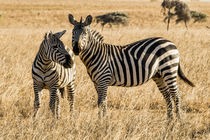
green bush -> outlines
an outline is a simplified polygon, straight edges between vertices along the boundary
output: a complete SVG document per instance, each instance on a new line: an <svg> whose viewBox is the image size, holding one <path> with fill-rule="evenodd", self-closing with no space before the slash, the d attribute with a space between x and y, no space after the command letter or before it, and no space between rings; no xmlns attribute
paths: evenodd
<svg viewBox="0 0 210 140"><path fill-rule="evenodd" d="M112 13L107 13L107 14L96 16L95 19L96 23L101 23L102 27L107 24L111 27L113 26L111 25L120 25L118 24L126 25L128 21L128 17L129 18L127 14L120 12L110 12Z"/></svg>
<svg viewBox="0 0 210 140"><path fill-rule="evenodd" d="M201 12L194 11L190 11L191 16L194 20L194 24L196 22L205 22L207 19L207 15Z"/></svg>

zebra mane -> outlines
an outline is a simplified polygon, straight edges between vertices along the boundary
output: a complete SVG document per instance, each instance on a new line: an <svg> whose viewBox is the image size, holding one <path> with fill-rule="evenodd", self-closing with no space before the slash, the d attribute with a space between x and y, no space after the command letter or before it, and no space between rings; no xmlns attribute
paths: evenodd
<svg viewBox="0 0 210 140"><path fill-rule="evenodd" d="M90 29L90 32L93 38L97 41L101 43L103 43L104 39L102 35L97 31L93 29Z"/></svg>
<svg viewBox="0 0 210 140"><path fill-rule="evenodd" d="M66 51L68 52L74 62L74 54L72 50L67 46L65 46Z"/></svg>

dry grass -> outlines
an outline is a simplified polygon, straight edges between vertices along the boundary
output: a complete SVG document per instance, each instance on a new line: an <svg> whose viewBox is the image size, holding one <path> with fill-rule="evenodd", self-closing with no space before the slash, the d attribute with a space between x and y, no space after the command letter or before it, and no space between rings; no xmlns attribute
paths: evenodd
<svg viewBox="0 0 210 140"><path fill-rule="evenodd" d="M125 0L119 1L110 0L100 1L88 0L84 2L81 0L74 1L66 0L48 0L44 1L40 0L29 1L25 0L0 0L0 13L2 16L0 19L0 103L0 139L152 139L210 139L210 47L210 31L204 27L210 24L209 20L205 23L194 24L190 23L188 32L183 25L176 25L172 23L170 31L166 32L166 25L162 21L160 2L144 2ZM124 44L145 38L155 36L162 36L174 42L177 46L180 52L182 68L187 76L197 85L194 89L179 80L179 84L181 90L183 125L177 124L172 132L166 130L166 106L163 98L156 87L154 83L150 81L144 85L132 88L110 87L108 91L108 116L102 121L97 120L97 95L93 85L86 72L86 69L77 56L76 60L77 68L75 113L70 117L69 107L66 99L62 100L61 107L61 118L58 120L53 120L48 107L49 97L48 91L45 90L42 99L42 105L38 115L38 119L34 121L32 117L33 111L33 103L34 97L32 85L31 70L32 63L37 52L44 35L48 30L59 31L67 29L66 35L64 35L63 40L66 45L71 46L71 33L72 27L68 22L67 14L72 13L78 19L82 16L86 16L91 13L94 16L115 11L121 11L127 13L130 18L129 26L111 29L105 28L102 33L106 42L114 44ZM210 3L201 3L189 3L190 9L201 11L210 16ZM101 27L97 25L95 28L100 31Z"/></svg>

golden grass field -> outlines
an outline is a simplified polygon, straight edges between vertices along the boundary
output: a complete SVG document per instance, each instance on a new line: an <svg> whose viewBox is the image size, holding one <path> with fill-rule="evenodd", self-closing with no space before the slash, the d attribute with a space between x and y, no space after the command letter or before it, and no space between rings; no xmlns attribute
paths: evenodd
<svg viewBox="0 0 210 140"><path fill-rule="evenodd" d="M155 2L136 0L61 0L0 0L0 104L0 140L13 139L33 139L37 140L46 139L57 139L61 140L68 139L116 139L132 139L149 140L172 139L176 140L201 139L205 140L210 139L210 30L205 27L210 25L210 19L204 23L189 23L189 30L186 30L183 23L176 25L173 21L168 32L166 29L166 24L162 21L164 17L162 16L160 2ZM92 24L92 28L98 29L104 37L104 42L121 45L129 43L149 37L160 36L167 38L176 44L180 53L182 69L187 77L196 84L196 87L192 88L179 79L179 84L181 92L181 98L182 124L176 123L172 131L167 131L166 106L164 99L152 80L141 86L129 88L119 87L110 87L108 91L108 115L102 120L98 120L97 110L97 94L84 66L78 57L76 57L77 74L76 80L75 110L73 116L69 111L69 106L66 98L62 99L61 104L61 118L58 120L54 120L49 109L49 92L44 89L40 111L36 120L33 119L33 106L34 96L32 83L31 70L33 61L45 34L49 30L56 32L65 29L68 31L62 38L63 42L71 48L71 34L73 26L69 24L68 18L68 14L72 13L77 20L90 14L94 16L114 11L118 11L127 13L130 21L128 26L111 28L105 27L102 32L100 25ZM203 12L210 16L210 2L188 2L190 9Z"/></svg>

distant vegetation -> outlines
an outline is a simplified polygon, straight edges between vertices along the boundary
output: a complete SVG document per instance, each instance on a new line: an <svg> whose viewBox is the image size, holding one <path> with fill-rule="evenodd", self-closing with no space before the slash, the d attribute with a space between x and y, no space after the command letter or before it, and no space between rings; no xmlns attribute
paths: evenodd
<svg viewBox="0 0 210 140"><path fill-rule="evenodd" d="M107 23L111 29L112 25L121 25L119 24L124 25L126 25L128 21L128 17L127 14L120 12L110 12L112 13L103 14L105 15L100 15L95 17L95 21L97 24L100 23L102 27L103 30L103 28Z"/></svg>
<svg viewBox="0 0 210 140"><path fill-rule="evenodd" d="M163 0L162 4L161 5L163 9L163 14L167 16L164 18L164 22L166 22L166 19L168 24L167 26L167 30L169 29L170 19L174 17L175 16L177 17L176 22L177 24L182 21L184 21L186 29L187 27L188 29L187 25L187 22L191 21L190 20L190 10L187 4L181 1L177 0ZM166 9L168 9L168 11L166 14ZM171 11L172 9L172 13Z"/></svg>
<svg viewBox="0 0 210 140"><path fill-rule="evenodd" d="M188 22L192 19L194 19L194 23L197 22L205 22L207 19L207 15L203 13L195 11L191 11L186 3L183 2L179 0L163 0L163 1L161 5L163 9L163 15L165 15L164 22L168 21L167 22L167 30L169 29L170 19L174 17L178 18L176 20L176 22L177 24L182 21L184 21L186 28L188 28L187 26L187 22ZM168 10L166 13L166 9Z"/></svg>
<svg viewBox="0 0 210 140"><path fill-rule="evenodd" d="M201 12L194 11L190 11L191 16L194 20L194 24L196 22L206 22L207 20L207 15Z"/></svg>

